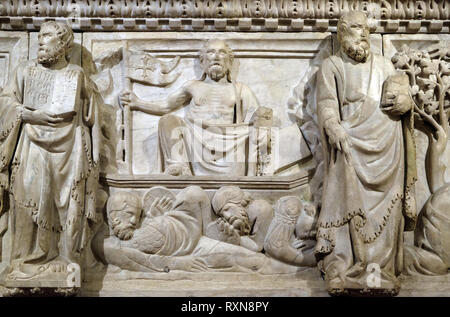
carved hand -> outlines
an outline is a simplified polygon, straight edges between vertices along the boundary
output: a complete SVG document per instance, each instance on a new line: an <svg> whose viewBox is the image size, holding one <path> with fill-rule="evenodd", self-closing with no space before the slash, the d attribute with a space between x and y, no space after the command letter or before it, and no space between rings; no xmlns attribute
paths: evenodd
<svg viewBox="0 0 450 317"><path fill-rule="evenodd" d="M120 99L121 103L125 108L125 106L129 106L130 108L130 110L138 110L138 105L137 107L138 99L138 98L133 92L129 91L125 91L120 95Z"/></svg>
<svg viewBox="0 0 450 317"><path fill-rule="evenodd" d="M331 145L338 150L343 152L347 159L350 159L350 155L351 141L348 136L348 135L342 126L337 122L333 120L329 120L331 121L326 122L325 128Z"/></svg>
<svg viewBox="0 0 450 317"><path fill-rule="evenodd" d="M292 246L296 249L299 249L305 247L306 245L304 240L297 238L292 242Z"/></svg>
<svg viewBox="0 0 450 317"><path fill-rule="evenodd" d="M64 119L60 117L56 117L52 114L48 112L41 110L34 110L34 111L26 109L23 109L22 116L23 123L27 123L39 125L55 126L57 124L63 121Z"/></svg>
<svg viewBox="0 0 450 317"><path fill-rule="evenodd" d="M163 196L165 197L159 197L155 199L150 208L150 213L151 217L154 217L162 215L166 212L171 210L172 209L172 205L173 203L171 198L169 197Z"/></svg>
<svg viewBox="0 0 450 317"><path fill-rule="evenodd" d="M233 244L239 245L240 237L240 236L237 230L230 224L225 220L223 218L219 218L218 220L218 224L220 232L223 236L220 240L223 241Z"/></svg>
<svg viewBox="0 0 450 317"><path fill-rule="evenodd" d="M295 248L302 252L312 248L315 246L316 242L316 240L312 239L308 239L304 240L299 238L297 238L292 242L291 246Z"/></svg>

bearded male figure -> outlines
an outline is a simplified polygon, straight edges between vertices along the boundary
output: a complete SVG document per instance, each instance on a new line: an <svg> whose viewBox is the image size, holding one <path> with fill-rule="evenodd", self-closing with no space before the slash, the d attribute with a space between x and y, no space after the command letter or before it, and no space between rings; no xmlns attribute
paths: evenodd
<svg viewBox="0 0 450 317"><path fill-rule="evenodd" d="M121 98L123 104L129 106L131 110L136 110L155 115L164 115L159 121L159 141L163 157L164 173L172 175L246 175L246 144L248 137L248 124L253 113L259 105L257 100L252 91L244 84L232 81L231 74L231 69L233 61L233 52L225 42L220 40L210 40L199 53L204 73L201 79L188 81L178 90L168 96L167 100L159 101L143 101L131 92L125 92ZM167 114L185 106L185 114L183 118Z"/></svg>
<svg viewBox="0 0 450 317"><path fill-rule="evenodd" d="M113 264L121 268L136 271L154 271L175 270L200 271L207 270L206 262L202 259L191 255L202 235L202 214L208 212L210 208L210 202L207 194L198 187L191 186L184 189L177 195L174 210L167 210L163 215L156 217L150 217L146 214L142 214L142 207L140 199L135 194L123 192L112 195L108 202L108 219L109 229L105 228L98 233L93 242L94 251L103 262Z"/></svg>
<svg viewBox="0 0 450 317"><path fill-rule="evenodd" d="M177 194L172 204L166 204L168 196L158 197L154 202L154 206L160 206L162 213L156 216L152 215L147 209L142 212L142 205L139 198L135 194L128 192L119 192L111 196L108 202L108 227L104 226L94 239L93 246L96 255L105 263L109 263L126 270L148 272L176 270L195 272L211 270L216 271L232 271L245 272L257 270L263 272L269 270L273 262L262 254L254 252L243 247L215 240L203 235L205 225L203 222L211 212L211 203L207 193L198 186L188 186Z"/></svg>
<svg viewBox="0 0 450 317"><path fill-rule="evenodd" d="M3 158L1 184L2 188L9 189L11 206L9 224L12 240L10 259L13 272L8 275L11 280L28 279L48 273L65 271L69 263L81 263L81 252L84 247L83 234L87 229L89 221L97 221L95 198L98 180L97 170L99 127L98 107L92 89L81 68L68 62L73 43L73 32L67 24L51 21L43 24L39 33L39 44L38 59L30 61L18 67L8 87L5 88L0 96L0 109L2 116L2 136L0 150Z"/></svg>
<svg viewBox="0 0 450 317"><path fill-rule="evenodd" d="M318 72L317 85L317 109L322 138L326 170L321 210L318 221L317 244L315 250L330 293L341 293L351 289L370 289L395 294L398 290L397 277L402 270L404 228L411 230L414 226L415 216L415 204L413 191L415 158L411 140L412 128L402 121L402 115L409 110L406 106L401 113L386 113L381 106L384 81L395 72L392 63L383 57L370 52L368 22L363 12L352 12L341 17L338 24L338 39L342 47L337 54L326 59ZM395 96L387 97L386 106L397 106L398 101ZM375 281L371 279L372 273L380 277Z"/></svg>

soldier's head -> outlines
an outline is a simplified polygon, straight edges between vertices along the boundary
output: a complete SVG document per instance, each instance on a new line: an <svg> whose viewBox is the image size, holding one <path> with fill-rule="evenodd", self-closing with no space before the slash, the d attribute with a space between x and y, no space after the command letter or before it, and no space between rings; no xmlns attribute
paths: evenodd
<svg viewBox="0 0 450 317"><path fill-rule="evenodd" d="M249 194L234 186L223 186L215 194L212 200L213 211L220 217L222 218L239 231L240 235L248 235L250 232L250 225L247 210L249 204L251 200Z"/></svg>
<svg viewBox="0 0 450 317"><path fill-rule="evenodd" d="M39 39L38 62L46 66L50 66L58 62L62 58L68 59L72 49L74 40L73 30L65 23L52 21L49 21L42 24L38 37Z"/></svg>
<svg viewBox="0 0 450 317"><path fill-rule="evenodd" d="M358 62L366 62L370 52L369 36L370 34L366 15L360 11L354 11L343 15L339 20L337 28L337 36L343 50L348 56Z"/></svg>
<svg viewBox="0 0 450 317"><path fill-rule="evenodd" d="M128 240L132 237L141 217L142 207L139 197L134 194L127 192L120 192L111 196L108 201L107 206L108 223L114 234L121 240Z"/></svg>
<svg viewBox="0 0 450 317"><path fill-rule="evenodd" d="M211 40L206 42L203 48L199 51L200 58L200 62L203 68L204 73L202 79L205 79L207 75L213 80L218 81L225 77L231 83L231 70L233 62L233 52L229 46L222 40Z"/></svg>
<svg viewBox="0 0 450 317"><path fill-rule="evenodd" d="M295 217L299 216L303 206L301 201L298 197L294 196L286 196L281 198L280 198L277 203L276 210L277 213L281 213L281 214L290 216L291 217Z"/></svg>

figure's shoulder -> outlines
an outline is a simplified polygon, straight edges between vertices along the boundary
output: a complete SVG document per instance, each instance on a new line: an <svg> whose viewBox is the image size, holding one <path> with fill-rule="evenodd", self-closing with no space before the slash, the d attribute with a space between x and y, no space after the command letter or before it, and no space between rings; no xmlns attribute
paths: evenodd
<svg viewBox="0 0 450 317"><path fill-rule="evenodd" d="M331 55L327 56L327 57L323 59L323 61L321 65L328 64L332 64L336 62L337 61L343 59L340 56L336 55Z"/></svg>
<svg viewBox="0 0 450 317"><path fill-rule="evenodd" d="M389 66L393 65L390 59L380 54L377 54L373 53L374 63L378 64L379 65L389 65Z"/></svg>
<svg viewBox="0 0 450 317"><path fill-rule="evenodd" d="M258 200L254 200L249 204L248 209L248 215L250 219L254 218L258 218L261 220L265 219L270 221L273 217L273 213L274 213L273 209L270 203L269 204L266 200L260 199L256 199Z"/></svg>
<svg viewBox="0 0 450 317"><path fill-rule="evenodd" d="M343 60L342 59L340 56L336 55L330 55L323 60L320 67L320 71L325 72L334 72L334 70L336 70L338 63L339 63Z"/></svg>
<svg viewBox="0 0 450 317"><path fill-rule="evenodd" d="M29 60L21 62L20 62L15 68L13 71L15 75L20 80L22 80L26 75L30 67L36 66L38 65L37 60Z"/></svg>
<svg viewBox="0 0 450 317"><path fill-rule="evenodd" d="M76 64L75 64L70 63L68 64L66 69L70 71L74 71L78 72L83 75L85 75L85 72L83 68Z"/></svg>
<svg viewBox="0 0 450 317"><path fill-rule="evenodd" d="M32 59L34 60L29 60L21 62L18 66L17 69L17 71L22 71L28 68L28 67L37 66L38 64L37 59Z"/></svg>
<svg viewBox="0 0 450 317"><path fill-rule="evenodd" d="M192 88L193 88L200 85L202 82L203 81L192 79L194 80L189 80L184 83L181 87L181 89L185 91L190 93Z"/></svg>
<svg viewBox="0 0 450 317"><path fill-rule="evenodd" d="M30 60L24 61L24 62L20 64L24 67L33 66L37 66L39 64L37 59L32 59Z"/></svg>
<svg viewBox="0 0 450 317"><path fill-rule="evenodd" d="M245 84L241 82L236 82L235 84L237 88L244 90L250 90L250 88Z"/></svg>
<svg viewBox="0 0 450 317"><path fill-rule="evenodd" d="M381 67L382 71L388 74L393 74L391 73L395 72L395 68L391 60L388 58L382 55L378 54L373 54L373 59L374 57L373 64L377 67Z"/></svg>
<svg viewBox="0 0 450 317"><path fill-rule="evenodd" d="M253 94L253 93L252 89L245 84L241 82L237 82L235 83L237 90L241 92L241 94Z"/></svg>

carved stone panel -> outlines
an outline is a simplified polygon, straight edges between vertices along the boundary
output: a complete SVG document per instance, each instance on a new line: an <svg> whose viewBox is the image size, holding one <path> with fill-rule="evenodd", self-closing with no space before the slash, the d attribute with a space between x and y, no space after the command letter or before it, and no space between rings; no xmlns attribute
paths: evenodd
<svg viewBox="0 0 450 317"><path fill-rule="evenodd" d="M198 57L198 53L208 39L224 39L234 52L234 62L232 70L232 80L246 84L256 97L260 105L273 109L274 125L282 129L296 122L288 113L296 110L288 107L288 100L293 90L308 72L313 60L322 51L320 58L331 53L331 40L330 33L306 33L277 35L273 34L217 33L101 33L84 33L83 44L87 55L83 57L84 65L90 59L104 70L103 77L98 80L105 102L114 106L120 112L118 97L126 87L125 73L129 68L125 62L128 52L144 52L161 61L173 63L170 75L171 82L163 85L156 83L150 84L135 82L131 90L140 98L149 101L166 99L168 95L183 86L187 81L201 78L202 72ZM158 164L158 123L160 116L151 115L137 111L132 111L132 156L133 166L131 172L136 175L161 174L161 168ZM180 109L176 114L183 117L184 110ZM180 59L175 66L175 59L178 55ZM123 153L118 152L118 161ZM125 168L118 171L126 174Z"/></svg>
<svg viewBox="0 0 450 317"><path fill-rule="evenodd" d="M0 1L0 297L61 295L104 296L315 296L336 295L375 296L448 295L450 288L450 59L450 0L152 0Z"/></svg>
<svg viewBox="0 0 450 317"><path fill-rule="evenodd" d="M4 87L14 70L21 62L27 60L28 56L28 34L25 32L8 32L0 31L0 68L2 71L0 75L0 90Z"/></svg>

